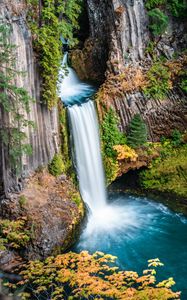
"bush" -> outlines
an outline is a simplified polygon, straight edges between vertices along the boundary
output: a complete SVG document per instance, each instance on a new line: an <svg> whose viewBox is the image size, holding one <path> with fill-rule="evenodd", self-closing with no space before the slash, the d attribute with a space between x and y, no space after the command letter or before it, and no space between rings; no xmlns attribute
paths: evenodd
<svg viewBox="0 0 187 300"><path fill-rule="evenodd" d="M138 156L138 155L135 151L135 150L126 145L118 145L114 146L114 150L117 152L117 160L125 160L130 161L132 162L137 160Z"/></svg>
<svg viewBox="0 0 187 300"><path fill-rule="evenodd" d="M112 158L116 158L116 151L112 148L116 145L121 145L126 143L126 138L124 134L119 131L118 124L118 119L113 109L111 107L107 113L106 113L102 123L101 126L101 136L103 149L104 155L105 155Z"/></svg>
<svg viewBox="0 0 187 300"><path fill-rule="evenodd" d="M153 190L161 192L167 192L175 194L187 198L187 159L186 161L187 153L187 146L185 145L179 148L172 148L171 143L169 146L168 142L164 142L165 145L161 157L152 162L151 166L146 170L141 172L140 177L140 182L143 188L150 190Z"/></svg>
<svg viewBox="0 0 187 300"><path fill-rule="evenodd" d="M167 6L169 10L174 17L185 17L187 12L187 2L184 0L168 0L167 2Z"/></svg>
<svg viewBox="0 0 187 300"><path fill-rule="evenodd" d="M146 4L145 5L148 10L158 7L158 6L165 5L167 0L146 0Z"/></svg>
<svg viewBox="0 0 187 300"><path fill-rule="evenodd" d="M143 90L145 94L149 97L151 97L162 100L163 99L166 97L168 91L171 89L172 85L170 80L171 74L167 66L164 66L163 62L157 61L153 63L153 64L147 73L148 84L147 85Z"/></svg>
<svg viewBox="0 0 187 300"><path fill-rule="evenodd" d="M173 130L171 138L172 140L172 145L176 147L180 146L183 142L183 138L182 134L179 130L175 129L176 130Z"/></svg>
<svg viewBox="0 0 187 300"><path fill-rule="evenodd" d="M6 219L2 220L0 220L0 250L4 250L8 247L15 249L18 249L22 247L25 247L28 242L29 242L30 238L30 232L26 227L26 220L23 218L15 221L11 221Z"/></svg>
<svg viewBox="0 0 187 300"><path fill-rule="evenodd" d="M91 255L86 250L78 254L70 252L56 257L49 257L44 261L30 261L24 268L20 274L23 279L15 285L13 285L13 289L18 289L22 300L31 299L51 299L55 300L66 299L83 299L101 299L105 300L110 299L121 299L125 300L132 299L137 299L141 300L150 299L159 300L180 299L180 293L175 293L170 289L175 283L172 278L156 283L156 267L164 266L158 259L149 260L148 270L143 271L142 275L132 271L121 271L114 265L116 258L110 255L106 255L101 252L97 252ZM25 284L26 289L24 293L21 290ZM8 285L12 288L12 284Z"/></svg>
<svg viewBox="0 0 187 300"><path fill-rule="evenodd" d="M139 114L136 114L132 119L129 126L129 133L127 137L127 143L130 147L135 148L141 146L147 142L147 138L148 134L147 131L147 127L145 123Z"/></svg>
<svg viewBox="0 0 187 300"><path fill-rule="evenodd" d="M154 36L159 36L163 34L166 30L168 25L169 20L167 16L158 8L157 8L150 10L148 13L148 15L150 19L150 26L149 24L150 29L152 32Z"/></svg>
<svg viewBox="0 0 187 300"><path fill-rule="evenodd" d="M61 153L57 153L59 154L55 154L53 159L51 163L50 163L48 167L50 174L52 174L54 176L58 176L65 172L65 167L64 162L63 162Z"/></svg>

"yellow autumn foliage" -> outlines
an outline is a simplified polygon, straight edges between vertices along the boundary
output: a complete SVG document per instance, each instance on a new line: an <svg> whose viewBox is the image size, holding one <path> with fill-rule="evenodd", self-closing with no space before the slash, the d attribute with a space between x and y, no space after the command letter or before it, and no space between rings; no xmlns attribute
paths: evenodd
<svg viewBox="0 0 187 300"><path fill-rule="evenodd" d="M101 299L105 300L110 299L126 300L131 299L141 300L150 299L159 300L180 299L180 293L174 292L169 288L175 284L172 278L167 279L164 281L156 283L155 269L156 265L160 266L160 260L150 260L155 267L150 269L147 270L147 274L140 275L136 272L123 270L119 270L115 263L117 258L111 255L98 252L91 254L86 251L80 253L75 253L71 252L60 255L56 257L49 257L44 261L31 261L26 265L22 267L21 275L22 280L15 285L15 289L22 289L23 292L20 293L20 300L26 300L43 299L47 294L47 299L59 300L66 299L82 300L91 299ZM12 288L12 284L10 283L7 285ZM23 291L23 285L26 289Z"/></svg>
<svg viewBox="0 0 187 300"><path fill-rule="evenodd" d="M138 155L135 150L126 145L117 145L112 148L117 152L117 160L127 160L131 162L135 162L137 160L138 156Z"/></svg>

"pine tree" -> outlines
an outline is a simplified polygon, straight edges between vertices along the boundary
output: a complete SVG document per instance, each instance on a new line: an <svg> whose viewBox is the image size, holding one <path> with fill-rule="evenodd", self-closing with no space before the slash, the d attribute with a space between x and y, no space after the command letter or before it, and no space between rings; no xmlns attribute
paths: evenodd
<svg viewBox="0 0 187 300"><path fill-rule="evenodd" d="M129 126L129 133L127 137L127 141L128 145L134 148L136 148L143 145L147 140L147 127L145 123L142 119L140 115L138 114L136 114L132 119Z"/></svg>

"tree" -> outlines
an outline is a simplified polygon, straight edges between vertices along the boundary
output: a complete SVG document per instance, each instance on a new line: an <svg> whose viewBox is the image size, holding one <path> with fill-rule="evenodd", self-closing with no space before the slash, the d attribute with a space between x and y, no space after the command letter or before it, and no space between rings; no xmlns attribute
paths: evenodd
<svg viewBox="0 0 187 300"><path fill-rule="evenodd" d="M33 121L27 120L26 115L30 110L30 103L32 100L29 94L23 87L19 87L15 84L17 76L23 75L23 72L18 71L16 68L16 59L15 52L16 46L10 43L10 39L11 27L6 24L0 24L0 67L1 65L0 74L0 113L1 117L0 128L0 137L3 143L8 150L8 155L11 165L11 167L17 170L21 168L21 158L24 153L28 155L32 153L32 149L30 145L25 143L27 137L23 129L29 126L35 127Z"/></svg>
<svg viewBox="0 0 187 300"><path fill-rule="evenodd" d="M145 123L139 114L136 114L132 119L129 126L129 133L127 137L127 144L132 147L135 148L141 146L146 143L147 139L147 127Z"/></svg>

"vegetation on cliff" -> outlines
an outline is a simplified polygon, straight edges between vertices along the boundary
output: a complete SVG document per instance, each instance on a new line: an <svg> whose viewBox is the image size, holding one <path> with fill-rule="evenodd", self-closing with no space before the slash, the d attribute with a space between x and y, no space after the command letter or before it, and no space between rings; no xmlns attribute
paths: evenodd
<svg viewBox="0 0 187 300"><path fill-rule="evenodd" d="M0 131L0 137L7 148L9 152L9 157L12 168L18 171L21 167L21 158L23 154L31 154L32 150L29 144L26 143L26 139L27 137L24 129L29 126L34 127L34 122L27 120L26 116L30 110L30 102L33 101L27 91L22 87L16 85L16 79L18 74L24 76L24 72L18 71L16 67L16 58L15 54L16 50L16 46L10 42L10 37L11 29L9 25L5 24L0 24L0 64L1 68L0 79L0 103L3 109L4 113L11 115L8 120L4 119L4 115L2 112L2 116Z"/></svg>
<svg viewBox="0 0 187 300"><path fill-rule="evenodd" d="M144 189L173 194L177 196L187 198L187 158L186 160L187 154L187 144L180 145L180 135L176 132L175 132L173 141L165 140L162 145L162 149L160 153L160 157L155 160L150 164L149 168L145 170L140 173L140 179L141 185Z"/></svg>
<svg viewBox="0 0 187 300"><path fill-rule="evenodd" d="M132 271L121 271L114 265L116 257L99 252L92 255L85 251L78 254L70 252L56 257L49 257L44 261L31 261L26 265L20 273L22 280L16 284L7 284L12 291L18 288L25 289L20 295L22 300L31 299L37 299L44 298L57 300L64 299L123 299L123 300L131 298L139 300L150 299L159 300L176 299L180 299L180 293L172 292L171 288L175 283L172 278L157 283L156 274L156 268L164 265L157 259L149 260L148 269L143 271L142 275Z"/></svg>
<svg viewBox="0 0 187 300"><path fill-rule="evenodd" d="M34 47L38 56L39 62L41 68L43 81L42 86L42 97L45 103L47 103L49 108L57 104L58 99L57 90L57 85L59 74L59 70L62 57L62 44L61 37L68 40L69 46L74 46L77 42L73 35L75 29L79 29L78 19L81 9L82 0L55 1L47 0L42 1L42 5L38 0L27 0L29 10L28 11L28 21L33 35Z"/></svg>

